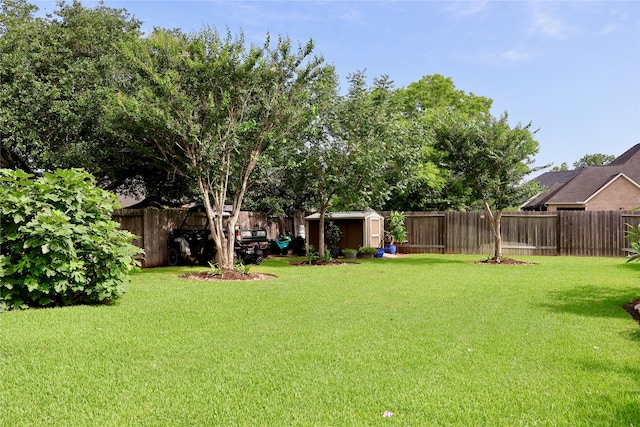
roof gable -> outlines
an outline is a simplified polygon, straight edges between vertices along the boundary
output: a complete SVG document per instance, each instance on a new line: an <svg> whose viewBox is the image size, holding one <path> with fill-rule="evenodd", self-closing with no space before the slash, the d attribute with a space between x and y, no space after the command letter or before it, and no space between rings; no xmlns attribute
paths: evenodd
<svg viewBox="0 0 640 427"><path fill-rule="evenodd" d="M611 179L611 180L601 187L584 202L588 202L599 194L604 191L615 182L619 180L626 180L639 189L640 189L640 184L631 179L623 173L620 173Z"/></svg>
<svg viewBox="0 0 640 427"><path fill-rule="evenodd" d="M592 166L583 168L580 173L567 183L552 196L548 199L547 203L583 203L615 176L622 172L616 167L606 167Z"/></svg>

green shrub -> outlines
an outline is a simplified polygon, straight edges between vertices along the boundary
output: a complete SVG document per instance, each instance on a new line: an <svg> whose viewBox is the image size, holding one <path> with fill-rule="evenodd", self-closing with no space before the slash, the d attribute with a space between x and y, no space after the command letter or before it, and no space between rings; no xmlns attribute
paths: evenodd
<svg viewBox="0 0 640 427"><path fill-rule="evenodd" d="M325 239L328 243L331 248L337 247L338 242L339 242L343 235L341 228L333 221L328 221L325 225Z"/></svg>
<svg viewBox="0 0 640 427"><path fill-rule="evenodd" d="M209 267L208 269L203 271L203 273L206 273L211 276L218 276L222 277L224 274L224 270L216 264L211 262L208 262Z"/></svg>
<svg viewBox="0 0 640 427"><path fill-rule="evenodd" d="M377 248L373 247L360 247L358 251L358 254L363 255L372 255L376 253L377 252Z"/></svg>
<svg viewBox="0 0 640 427"><path fill-rule="evenodd" d="M248 275L249 274L252 266L241 261L238 261L234 263L234 270L238 271L244 275Z"/></svg>
<svg viewBox="0 0 640 427"><path fill-rule="evenodd" d="M404 213L396 211L392 211L387 219L388 229L385 233L390 240L390 244L393 245L397 243L402 243L406 241L407 231L405 225L405 217Z"/></svg>
<svg viewBox="0 0 640 427"><path fill-rule="evenodd" d="M331 252L327 249L325 249L324 254L321 258L320 256L320 260L324 262L330 262L334 260L332 256L331 257Z"/></svg>
<svg viewBox="0 0 640 427"><path fill-rule="evenodd" d="M626 233L626 237L631 247L629 251L629 257L627 260L627 262L640 260L640 225L637 227L627 223L628 229Z"/></svg>
<svg viewBox="0 0 640 427"><path fill-rule="evenodd" d="M311 264L319 259L319 255L314 246L312 245L308 245L306 254L305 259L306 257L306 263Z"/></svg>
<svg viewBox="0 0 640 427"><path fill-rule="evenodd" d="M134 256L143 252L129 242L134 236L129 232L118 229L119 224L111 219L112 210L117 204L115 196L96 187L95 180L90 174L78 169L56 171L37 178L24 172L2 169L0 176L0 310L34 307L46 307L79 304L105 303L119 298L124 292L124 285L128 280L128 274L136 264Z"/></svg>

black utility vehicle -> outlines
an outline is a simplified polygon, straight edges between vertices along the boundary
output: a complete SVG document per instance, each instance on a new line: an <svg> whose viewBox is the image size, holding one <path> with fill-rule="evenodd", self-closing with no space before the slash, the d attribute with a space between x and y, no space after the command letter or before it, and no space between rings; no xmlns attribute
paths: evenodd
<svg viewBox="0 0 640 427"><path fill-rule="evenodd" d="M216 251L215 244L211 235L207 218L200 208L191 208L187 213L180 227L171 231L167 240L168 252L168 263L172 266L186 264L200 264L205 265L215 259ZM235 233L235 258L246 263L260 264L264 257L268 256L268 247L269 243L266 229L246 230L238 229Z"/></svg>

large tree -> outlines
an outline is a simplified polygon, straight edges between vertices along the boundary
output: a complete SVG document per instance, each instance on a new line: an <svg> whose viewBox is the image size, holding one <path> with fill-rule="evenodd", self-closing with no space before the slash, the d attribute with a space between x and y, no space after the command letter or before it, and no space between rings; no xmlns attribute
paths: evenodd
<svg viewBox="0 0 640 427"><path fill-rule="evenodd" d="M322 59L311 57L313 46L312 41L295 49L289 39L280 38L273 47L269 36L263 46L246 45L243 34L233 37L230 33L224 38L211 28L187 35L178 30L171 31L157 29L147 38L131 45L127 57L134 73L140 76L134 87L125 86L114 100L110 117L118 134L126 135L144 145L174 167L174 172L190 178L198 189L205 208L217 251L217 260L221 268L233 269L235 227L253 171L265 151L276 151L290 142L286 139L294 134L307 116L304 109L312 82L322 69ZM231 216L223 223L224 205L231 205Z"/></svg>
<svg viewBox="0 0 640 427"><path fill-rule="evenodd" d="M140 37L140 22L133 18L123 9L114 9L101 4L93 8L85 8L80 2L60 3L54 13L43 18L35 17L36 7L23 0L4 0L0 5L0 139L0 166L32 172L52 171L58 168L81 167L93 174L101 187L116 191L143 194L153 199L172 199L189 192L189 184L170 172L166 163L151 156L146 147L129 138L123 138L108 131L104 111L117 84L126 83L132 85L137 83L134 75L128 73L122 48Z"/></svg>
<svg viewBox="0 0 640 427"><path fill-rule="evenodd" d="M424 138L417 150L420 159L415 168L407 172L412 178L407 186L395 190L384 208L395 210L466 210L480 207L478 201L462 183L447 169L441 167L439 150L435 150L428 138ZM425 76L407 86L394 91L394 98L401 108L404 120L412 122L414 129L420 124L425 131L433 127L435 121L443 114L453 111L479 119L489 115L492 104L491 99L461 90L456 88L452 79L438 74Z"/></svg>
<svg viewBox="0 0 640 427"><path fill-rule="evenodd" d="M129 17L126 12L101 5L94 9L86 9L77 1L69 5L61 4L55 14L44 18L34 18L34 12L38 9L22 0L5 0L1 5L0 60L0 128L1 160L2 166L32 171L81 166L113 185L123 172L127 157L122 155L122 146L103 128L102 109L112 85L114 70L119 69L118 45L121 41L138 36L139 22Z"/></svg>
<svg viewBox="0 0 640 427"><path fill-rule="evenodd" d="M506 113L499 118L488 116L481 118L473 118L461 113L451 112L441 116L433 128L435 147L441 152L444 165L461 180L477 199L481 200L489 217L494 237L494 259L499 261L502 257L501 218L504 210L516 205L536 193L534 181L525 182L524 177L533 171L530 166L534 161L534 156L538 151L538 143L534 138L535 132L531 130L531 125L510 127Z"/></svg>
<svg viewBox="0 0 640 427"><path fill-rule="evenodd" d="M469 93L456 88L452 79L438 74L424 76L416 82L412 82L405 88L398 89L395 95L401 102L404 113L410 117L421 118L433 111L439 111L448 110L466 114L473 117L480 117L489 114L493 101L489 98Z"/></svg>

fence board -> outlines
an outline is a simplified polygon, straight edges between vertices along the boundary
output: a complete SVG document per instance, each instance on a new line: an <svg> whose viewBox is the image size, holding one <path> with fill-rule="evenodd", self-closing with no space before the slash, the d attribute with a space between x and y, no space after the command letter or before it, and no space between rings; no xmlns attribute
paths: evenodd
<svg viewBox="0 0 640 427"><path fill-rule="evenodd" d="M139 237L132 240L132 244L144 249L144 209L130 209L128 210L115 210L112 215L113 220L118 222L122 230L126 230Z"/></svg>
<svg viewBox="0 0 640 427"><path fill-rule="evenodd" d="M625 238L628 223L635 226L640 225L640 214L624 211L560 211L558 212L504 212L502 222L503 255L547 255L598 256L613 257L624 256L629 246ZM427 252L461 254L492 254L494 249L493 236L488 216L483 212L449 212L429 213L407 212L405 221L408 234L408 242L398 246L402 253L423 253Z"/></svg>
<svg viewBox="0 0 640 427"><path fill-rule="evenodd" d="M514 213L506 212L502 218L502 227L503 253L506 255L555 255L557 250L556 237L556 215L537 215L530 213Z"/></svg>
<svg viewBox="0 0 640 427"><path fill-rule="evenodd" d="M407 213L405 219L405 224L407 228L407 239L408 243L398 244L398 247L402 253L444 253L445 244L444 240L445 232L445 223L444 221L445 215L441 213Z"/></svg>

